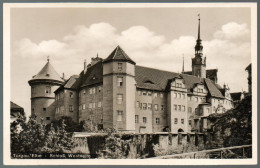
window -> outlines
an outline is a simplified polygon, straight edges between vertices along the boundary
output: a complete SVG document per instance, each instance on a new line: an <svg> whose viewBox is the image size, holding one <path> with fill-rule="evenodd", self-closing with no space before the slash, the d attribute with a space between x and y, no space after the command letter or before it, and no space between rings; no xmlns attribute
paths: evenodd
<svg viewBox="0 0 260 168"><path fill-rule="evenodd" d="M181 93L178 93L178 98L181 98Z"/></svg>
<svg viewBox="0 0 260 168"><path fill-rule="evenodd" d="M177 105L174 105L174 110L177 111Z"/></svg>
<svg viewBox="0 0 260 168"><path fill-rule="evenodd" d="M122 104L123 100L123 95L121 94L117 94L117 104Z"/></svg>
<svg viewBox="0 0 260 168"><path fill-rule="evenodd" d="M159 95L156 93L154 93L154 97L157 97Z"/></svg>
<svg viewBox="0 0 260 168"><path fill-rule="evenodd" d="M140 92L142 91L138 91L138 94L140 97L142 93Z"/></svg>
<svg viewBox="0 0 260 168"><path fill-rule="evenodd" d="M98 107L101 108L102 104L102 102L100 100L98 103Z"/></svg>
<svg viewBox="0 0 260 168"><path fill-rule="evenodd" d="M177 93L174 93L174 98L177 98Z"/></svg>
<svg viewBox="0 0 260 168"><path fill-rule="evenodd" d="M69 105L69 111L72 112L73 112L73 106L71 105Z"/></svg>
<svg viewBox="0 0 260 168"><path fill-rule="evenodd" d="M123 115L123 111L117 111L118 115L117 116L117 121L122 121Z"/></svg>
<svg viewBox="0 0 260 168"><path fill-rule="evenodd" d="M156 118L156 124L159 124L160 122L160 118Z"/></svg>
<svg viewBox="0 0 260 168"><path fill-rule="evenodd" d="M135 123L139 123L139 116L137 115L135 115Z"/></svg>
<svg viewBox="0 0 260 168"><path fill-rule="evenodd" d="M191 120L189 120L189 124L191 127Z"/></svg>
<svg viewBox="0 0 260 168"><path fill-rule="evenodd" d="M217 107L213 106L213 111L216 112L216 108Z"/></svg>
<svg viewBox="0 0 260 168"><path fill-rule="evenodd" d="M195 108L195 114L198 115L198 108Z"/></svg>
<svg viewBox="0 0 260 168"><path fill-rule="evenodd" d="M144 91L142 94L144 95L142 96L146 96L147 94L148 93Z"/></svg>
<svg viewBox="0 0 260 168"><path fill-rule="evenodd" d="M198 97L195 97L196 102L198 102Z"/></svg>
<svg viewBox="0 0 260 168"><path fill-rule="evenodd" d="M190 106L188 109L189 114L190 113L192 112L192 108Z"/></svg>
<svg viewBox="0 0 260 168"><path fill-rule="evenodd" d="M83 89L83 95L87 94L86 93L85 89Z"/></svg>
<svg viewBox="0 0 260 168"><path fill-rule="evenodd" d="M136 107L138 108L140 104L140 102L138 100L136 103Z"/></svg>
<svg viewBox="0 0 260 168"><path fill-rule="evenodd" d="M178 105L178 111L181 111L181 105Z"/></svg>
<svg viewBox="0 0 260 168"><path fill-rule="evenodd" d="M146 110L147 108L147 103L143 103L143 110Z"/></svg>
<svg viewBox="0 0 260 168"><path fill-rule="evenodd" d="M89 89L89 94L92 94L92 88Z"/></svg>
<svg viewBox="0 0 260 168"><path fill-rule="evenodd" d="M123 77L117 77L117 86L123 86Z"/></svg>
<svg viewBox="0 0 260 168"><path fill-rule="evenodd" d="M185 112L185 106L182 106L182 111Z"/></svg>
<svg viewBox="0 0 260 168"><path fill-rule="evenodd" d="M83 111L86 107L85 104L83 104L82 107Z"/></svg>
<svg viewBox="0 0 260 168"><path fill-rule="evenodd" d="M45 93L50 94L51 92L51 87L50 86L46 86Z"/></svg>
<svg viewBox="0 0 260 168"><path fill-rule="evenodd" d="M206 108L206 113L209 114L209 108Z"/></svg>
<svg viewBox="0 0 260 168"><path fill-rule="evenodd" d="M92 103L89 103L89 108L92 109Z"/></svg>
<svg viewBox="0 0 260 168"><path fill-rule="evenodd" d="M46 108L43 108L43 111L46 112Z"/></svg>
<svg viewBox="0 0 260 168"><path fill-rule="evenodd" d="M184 119L181 119L181 124L184 124Z"/></svg>
<svg viewBox="0 0 260 168"><path fill-rule="evenodd" d="M160 93L160 97L163 98L163 93Z"/></svg>
<svg viewBox="0 0 260 168"><path fill-rule="evenodd" d="M69 92L70 99L71 98L73 98L73 92Z"/></svg>
<svg viewBox="0 0 260 168"><path fill-rule="evenodd" d="M64 114L64 106L59 107L61 108L60 111L61 114Z"/></svg>
<svg viewBox="0 0 260 168"><path fill-rule="evenodd" d="M118 63L118 70L122 70L122 63Z"/></svg>
<svg viewBox="0 0 260 168"><path fill-rule="evenodd" d="M203 98L200 98L200 102L203 102Z"/></svg>
<svg viewBox="0 0 260 168"><path fill-rule="evenodd" d="M92 88L93 92L94 95L96 92L96 88L94 88L96 87Z"/></svg>
<svg viewBox="0 0 260 168"><path fill-rule="evenodd" d="M50 120L50 117L46 117L46 120Z"/></svg>
<svg viewBox="0 0 260 168"><path fill-rule="evenodd" d="M140 110L142 110L142 103L140 103Z"/></svg>
<svg viewBox="0 0 260 168"><path fill-rule="evenodd" d="M101 92L102 87L100 85L98 88L98 92Z"/></svg>
<svg viewBox="0 0 260 168"><path fill-rule="evenodd" d="M179 87L182 88L182 84L180 83Z"/></svg>
<svg viewBox="0 0 260 168"><path fill-rule="evenodd" d="M57 111L58 115L60 112L60 108L58 106Z"/></svg>
<svg viewBox="0 0 260 168"><path fill-rule="evenodd" d="M150 103L148 103L148 110L151 110L152 108L152 104Z"/></svg>
<svg viewBox="0 0 260 168"><path fill-rule="evenodd" d="M155 111L158 111L158 104L155 104L154 107Z"/></svg>
<svg viewBox="0 0 260 168"><path fill-rule="evenodd" d="M143 123L146 123L147 122L147 118L145 117L143 117Z"/></svg>
<svg viewBox="0 0 260 168"><path fill-rule="evenodd" d="M174 124L178 124L178 118L174 118Z"/></svg>
<svg viewBox="0 0 260 168"><path fill-rule="evenodd" d="M148 92L148 96L151 96L153 94L150 92Z"/></svg>
<svg viewBox="0 0 260 168"><path fill-rule="evenodd" d="M182 98L185 99L185 94L182 94Z"/></svg>
<svg viewBox="0 0 260 168"><path fill-rule="evenodd" d="M161 105L161 110L164 110L164 105Z"/></svg>

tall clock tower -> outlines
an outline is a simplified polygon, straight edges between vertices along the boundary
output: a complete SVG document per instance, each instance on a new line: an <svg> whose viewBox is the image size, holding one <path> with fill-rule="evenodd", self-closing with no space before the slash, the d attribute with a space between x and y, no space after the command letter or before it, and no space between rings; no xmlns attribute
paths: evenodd
<svg viewBox="0 0 260 168"><path fill-rule="evenodd" d="M203 57L203 47L201 42L203 41L200 38L200 17L199 15L198 24L198 36L195 47L195 56L196 57L192 58L192 75L194 75L202 78L206 78L206 57Z"/></svg>

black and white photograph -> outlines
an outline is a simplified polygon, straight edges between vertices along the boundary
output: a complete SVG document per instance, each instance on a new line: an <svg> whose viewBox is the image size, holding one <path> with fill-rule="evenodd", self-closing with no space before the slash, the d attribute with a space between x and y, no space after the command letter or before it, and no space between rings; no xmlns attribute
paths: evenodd
<svg viewBox="0 0 260 168"><path fill-rule="evenodd" d="M256 3L43 3L10 3L4 5L4 63L4 106L4 162L8 165L101 165L111 164L126 165L186 165L257 164L257 126L257 89L256 85L257 49Z"/></svg>

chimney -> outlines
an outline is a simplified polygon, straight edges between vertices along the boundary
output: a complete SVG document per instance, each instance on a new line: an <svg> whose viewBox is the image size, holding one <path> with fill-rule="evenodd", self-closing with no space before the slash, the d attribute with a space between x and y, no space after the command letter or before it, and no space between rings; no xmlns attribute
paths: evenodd
<svg viewBox="0 0 260 168"><path fill-rule="evenodd" d="M87 69L87 63L85 58L84 63L84 75L86 73Z"/></svg>
<svg viewBox="0 0 260 168"><path fill-rule="evenodd" d="M62 79L65 80L65 74L63 72L62 77Z"/></svg>

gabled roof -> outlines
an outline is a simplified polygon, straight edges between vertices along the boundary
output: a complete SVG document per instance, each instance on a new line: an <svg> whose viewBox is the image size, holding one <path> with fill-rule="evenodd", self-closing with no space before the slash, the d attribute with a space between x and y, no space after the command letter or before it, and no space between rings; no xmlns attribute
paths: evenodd
<svg viewBox="0 0 260 168"><path fill-rule="evenodd" d="M54 93L55 93L62 89L68 89L75 90L77 89L79 80L78 81L79 76L77 75L72 75L69 79L64 82L59 88L54 91Z"/></svg>
<svg viewBox="0 0 260 168"><path fill-rule="evenodd" d="M103 65L102 61L97 62L95 65L94 65L88 68L86 73L83 78L83 76L82 75L82 80L80 86L81 87L88 86L101 83L103 82Z"/></svg>
<svg viewBox="0 0 260 168"><path fill-rule="evenodd" d="M61 82L64 82L58 74L50 63L49 60L45 65L40 71L37 75L33 76L33 78L29 81L38 80L53 80Z"/></svg>
<svg viewBox="0 0 260 168"><path fill-rule="evenodd" d="M108 62L117 61L130 62L128 63L136 64L123 50L120 46L117 46L107 58L103 61L104 63Z"/></svg>
<svg viewBox="0 0 260 168"><path fill-rule="evenodd" d="M224 97L218 88L212 80L205 78L205 82L207 87L208 87L209 92L212 97L224 98Z"/></svg>

